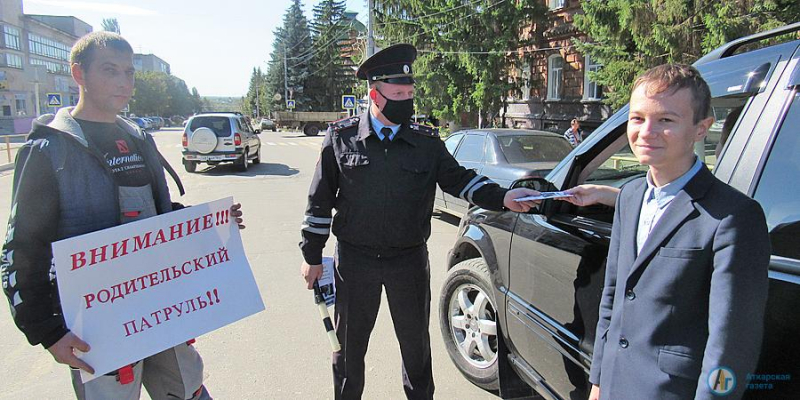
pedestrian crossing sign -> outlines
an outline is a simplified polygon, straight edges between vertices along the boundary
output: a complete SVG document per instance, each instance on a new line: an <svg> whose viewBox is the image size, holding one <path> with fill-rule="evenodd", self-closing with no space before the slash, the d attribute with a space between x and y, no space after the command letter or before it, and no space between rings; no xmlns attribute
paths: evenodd
<svg viewBox="0 0 800 400"><path fill-rule="evenodd" d="M356 99L355 95L343 95L342 98L342 108L347 110L354 109L356 104Z"/></svg>
<svg viewBox="0 0 800 400"><path fill-rule="evenodd" d="M47 103L49 107L61 107L62 105L61 94L59 93L47 93Z"/></svg>
<svg viewBox="0 0 800 400"><path fill-rule="evenodd" d="M288 109L294 109L295 107L295 100L291 99L289 99L286 101L286 105Z"/></svg>

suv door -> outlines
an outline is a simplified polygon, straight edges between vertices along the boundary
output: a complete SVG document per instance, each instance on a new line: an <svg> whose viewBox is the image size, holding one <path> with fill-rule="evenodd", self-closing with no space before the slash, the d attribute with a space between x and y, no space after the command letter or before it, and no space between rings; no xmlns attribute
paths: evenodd
<svg viewBox="0 0 800 400"><path fill-rule="evenodd" d="M605 206L576 207L565 202L549 200L542 204L541 213L521 215L515 227L511 247L507 304L507 330L520 356L541 378L545 387L561 398L586 398L591 386L588 379L610 235L613 209ZM713 112L720 119L705 140L695 147L696 154L717 174L717 143L722 139L722 126L735 128L732 138L723 148L720 165L735 166L745 145L742 141L753 132L776 85L777 77L786 65L787 49L776 46L711 62L697 67L711 87ZM639 164L628 147L626 134L627 106L602 125L547 176L553 187L539 190L565 189L584 183L601 184L619 187L632 180L645 174L646 169ZM748 76L758 75L762 81L745 90ZM722 169L726 176L730 175L728 167Z"/></svg>
<svg viewBox="0 0 800 400"><path fill-rule="evenodd" d="M486 139L486 134L482 132L468 132L458 147L455 157L459 164L480 174L483 168L483 163L485 155ZM461 214L466 213L470 206L468 202L460 198L444 193L446 207L451 210Z"/></svg>

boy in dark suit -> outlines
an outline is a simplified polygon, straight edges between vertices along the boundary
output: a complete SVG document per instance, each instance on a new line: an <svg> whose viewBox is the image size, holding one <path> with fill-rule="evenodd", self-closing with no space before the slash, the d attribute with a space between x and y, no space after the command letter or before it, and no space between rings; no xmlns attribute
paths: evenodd
<svg viewBox="0 0 800 400"><path fill-rule="evenodd" d="M748 374L753 372L758 360L763 331L763 318L767 296L770 247L764 214L758 203L715 178L693 152L695 142L702 141L714 120L710 115L710 90L694 67L683 65L662 65L646 72L635 81L631 97L627 134L630 147L640 163L649 166L647 176L625 185L618 196L590 375L593 386L589 399L711 399L723 394L728 399L739 399L744 391Z"/></svg>

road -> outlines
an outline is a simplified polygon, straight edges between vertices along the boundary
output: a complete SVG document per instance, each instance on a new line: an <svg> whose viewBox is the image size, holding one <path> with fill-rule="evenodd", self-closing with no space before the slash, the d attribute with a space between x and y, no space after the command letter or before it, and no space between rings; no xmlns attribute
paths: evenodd
<svg viewBox="0 0 800 400"><path fill-rule="evenodd" d="M198 338L196 345L205 360L206 384L213 396L220 399L333 399L329 346L310 293L299 275L301 256L297 246L300 238L299 229L306 203L307 192L323 137L306 137L297 132L264 132L260 136L263 143L262 164L253 166L245 173L237 172L231 165L222 165L192 174L184 172L180 162L180 129L155 131L156 142L166 158L178 171L187 190L185 197L172 199L187 204L197 204L232 195L243 207L247 227L242 233L245 249L266 306L263 312ZM9 312L3 310L0 314L0 373L3 383L0 399L65 399L74 397L66 368L55 363L47 352L40 347L30 347L14 325ZM436 397L442 399L491 399L497 398L468 383L452 364L443 345L438 322L438 293L444 278L445 255L455 239L457 219L435 215L432 221L432 234L429 244L431 263L432 316L430 329ZM402 388L400 354L385 299L367 353L367 375L364 399L405 399ZM12 171L0 174L0 221L7 221L10 207ZM330 256L333 246L333 238L324 253ZM171 184L172 193L177 195L177 189Z"/></svg>

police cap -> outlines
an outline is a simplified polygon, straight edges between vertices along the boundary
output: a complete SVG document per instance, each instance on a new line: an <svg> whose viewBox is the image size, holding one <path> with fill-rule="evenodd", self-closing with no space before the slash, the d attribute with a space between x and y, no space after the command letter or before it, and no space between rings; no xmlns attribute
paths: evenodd
<svg viewBox="0 0 800 400"><path fill-rule="evenodd" d="M357 78L371 82L381 81L394 84L414 84L412 69L412 64L416 57L417 51L413 45L407 44L398 44L386 48L376 53L362 63L356 73Z"/></svg>

